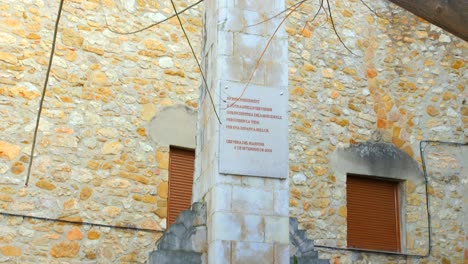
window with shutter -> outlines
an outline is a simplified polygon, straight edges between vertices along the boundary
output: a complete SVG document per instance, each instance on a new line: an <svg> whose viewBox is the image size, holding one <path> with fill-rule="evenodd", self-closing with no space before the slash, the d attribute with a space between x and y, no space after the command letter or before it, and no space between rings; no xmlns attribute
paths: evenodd
<svg viewBox="0 0 468 264"><path fill-rule="evenodd" d="M169 177L168 184L169 182L167 225L168 227L175 222L176 217L183 211L189 209L191 205L192 191L194 167L195 154L194 150L179 148L170 146L169 163Z"/></svg>
<svg viewBox="0 0 468 264"><path fill-rule="evenodd" d="M385 251L400 252L400 226L398 196L398 188L399 182L390 180L385 180L378 178L371 178L361 175L347 174L347 240L348 248L354 248Z"/></svg>

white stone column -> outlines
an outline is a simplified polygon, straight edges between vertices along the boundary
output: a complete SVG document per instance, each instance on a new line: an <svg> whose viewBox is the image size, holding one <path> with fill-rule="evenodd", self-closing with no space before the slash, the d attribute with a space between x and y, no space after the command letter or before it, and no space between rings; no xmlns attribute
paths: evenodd
<svg viewBox="0 0 468 264"><path fill-rule="evenodd" d="M287 37L282 27L272 41L242 98L254 98L252 102L240 102L228 101L228 97L238 97L248 81L269 39L281 21L281 17L255 26L248 26L267 19L285 9L285 0L205 0L203 59L203 70L217 110L220 115L222 124L220 124L213 110L208 94L201 88L201 94L198 123L196 168L193 193L193 202L205 202L207 206L208 258L209 263L289 263L289 199L287 125L287 90L288 80ZM263 129L263 132L253 131L237 131L227 128L227 108L236 109L233 105L257 106L267 110L250 110L253 115L264 112L270 115L263 118L252 117L256 125L238 124L243 126ZM246 142L228 144L229 138L242 140ZM237 152L233 150L241 146L250 147Z"/></svg>

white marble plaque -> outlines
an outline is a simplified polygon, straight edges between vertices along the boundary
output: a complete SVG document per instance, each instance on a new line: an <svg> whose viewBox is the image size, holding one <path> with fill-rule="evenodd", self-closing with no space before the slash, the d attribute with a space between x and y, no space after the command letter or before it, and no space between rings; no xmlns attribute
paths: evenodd
<svg viewBox="0 0 468 264"><path fill-rule="evenodd" d="M220 131L220 144L219 165L220 173L226 174L243 175L277 178L286 178L288 174L288 100L287 87L269 87L250 85L244 92L245 84L226 82L221 85L220 93L221 98L220 113L221 120Z"/></svg>

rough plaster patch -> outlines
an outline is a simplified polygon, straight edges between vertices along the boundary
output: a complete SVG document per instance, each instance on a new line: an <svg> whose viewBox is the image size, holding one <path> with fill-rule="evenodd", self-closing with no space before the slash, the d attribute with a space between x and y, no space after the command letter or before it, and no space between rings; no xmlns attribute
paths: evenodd
<svg viewBox="0 0 468 264"><path fill-rule="evenodd" d="M173 145L182 147L195 148L196 123L197 119L196 112L182 105L173 106L167 107L161 110L151 121L149 129L149 133L151 138L160 145Z"/></svg>

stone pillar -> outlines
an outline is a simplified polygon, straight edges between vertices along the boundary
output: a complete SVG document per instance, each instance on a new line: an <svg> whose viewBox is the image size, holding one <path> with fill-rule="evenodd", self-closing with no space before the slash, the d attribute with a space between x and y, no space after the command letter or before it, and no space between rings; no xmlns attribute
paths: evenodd
<svg viewBox="0 0 468 264"><path fill-rule="evenodd" d="M209 90L212 95L215 107L220 115L221 125L217 118L205 88L201 89L197 139L197 155L193 194L193 202L205 202L207 206L208 263L289 263L289 193L288 170L287 113L287 86L288 82L287 37L282 27L273 39L254 74L257 62L270 37L281 22L281 17L253 26L248 26L262 21L286 9L284 0L205 0L205 5L202 62ZM251 78L250 86L245 88Z"/></svg>

